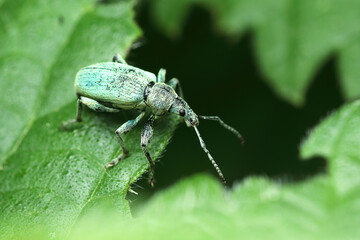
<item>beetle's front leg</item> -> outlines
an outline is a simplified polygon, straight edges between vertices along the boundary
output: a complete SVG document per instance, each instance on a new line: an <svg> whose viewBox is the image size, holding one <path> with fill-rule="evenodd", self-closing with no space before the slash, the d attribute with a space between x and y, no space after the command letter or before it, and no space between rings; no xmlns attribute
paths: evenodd
<svg viewBox="0 0 360 240"><path fill-rule="evenodd" d="M150 167L149 177L149 181L152 187L154 186L154 171L155 165L150 155L150 154L146 148L148 143L149 143L151 138L153 134L153 127L152 127L155 117L153 114L145 124L142 130L141 137L141 146L144 153L148 160Z"/></svg>
<svg viewBox="0 0 360 240"><path fill-rule="evenodd" d="M116 135L118 139L121 146L123 152L118 157L114 159L110 162L104 165L105 169L112 167L119 163L119 161L123 159L129 154L129 150L127 149L123 140L121 137L121 134L125 134L134 128L145 114L145 112L141 112L140 115L138 115L136 119L132 120L130 120L121 125L116 131Z"/></svg>

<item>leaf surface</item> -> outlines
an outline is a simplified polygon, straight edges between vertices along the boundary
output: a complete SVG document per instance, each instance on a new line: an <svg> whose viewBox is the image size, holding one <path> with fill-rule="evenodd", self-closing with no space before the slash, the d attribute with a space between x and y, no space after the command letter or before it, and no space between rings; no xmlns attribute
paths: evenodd
<svg viewBox="0 0 360 240"><path fill-rule="evenodd" d="M114 4L101 5L92 0L72 1L46 1L40 0L22 1L4 0L0 6L0 74L1 78L0 85L0 155L3 168L0 172L0 239L15 238L20 235L27 235L29 231L38 228L46 229L46 235L52 238L65 238L80 217L105 202L109 202L114 208L116 213L127 219L130 215L129 205L125 199L130 184L138 179L148 169L148 162L140 146L140 134L143 122L125 137L125 142L130 151L130 156L113 168L106 171L103 166L121 153L120 147L115 135L115 130L125 121L135 118L137 113L127 112L116 114L95 113L84 109L84 122L71 131L60 130L61 122L74 118L76 110L76 97L73 87L74 76L80 68L97 62L110 61L115 53L124 54L141 32L133 20L133 2L126 1ZM155 160L165 147L179 119L170 117L158 120L154 127L155 134L148 149Z"/></svg>
<svg viewBox="0 0 360 240"><path fill-rule="evenodd" d="M141 33L133 21L132 4L126 3L103 5L96 5L94 0L70 1L50 1L35 0L29 1L7 0L0 6L0 41L3 45L0 49L0 74L1 78L0 85L0 111L4 114L0 114L0 163L4 162L17 148L37 118L45 114L59 109L75 99L73 83L76 72L82 67L97 62L110 61L115 53L124 54L134 40Z"/></svg>

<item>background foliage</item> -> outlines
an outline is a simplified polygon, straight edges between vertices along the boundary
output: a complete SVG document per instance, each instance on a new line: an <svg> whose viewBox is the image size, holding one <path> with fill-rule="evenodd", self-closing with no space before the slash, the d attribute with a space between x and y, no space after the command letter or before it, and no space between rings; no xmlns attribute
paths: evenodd
<svg viewBox="0 0 360 240"><path fill-rule="evenodd" d="M261 68L270 86L282 97L295 104L301 104L304 100L305 92L314 73L329 55L334 53L339 56L340 73L342 76L341 81L344 96L349 99L360 95L360 83L356 80L359 76L358 69L355 64L348 64L356 61L359 54L359 27L351 23L360 19L359 2L354 0L318 0L314 1L310 0L301 1L291 0L272 1L260 0L253 1L247 0L227 0L223 1L213 0L184 0L176 1L176 7L165 0L155 0L153 16L161 28L170 35L175 36L179 34L189 8L195 4L208 8L213 15L215 25L218 31L230 36L238 37L250 28L254 31L254 45Z"/></svg>
<svg viewBox="0 0 360 240"><path fill-rule="evenodd" d="M69 239L127 238L142 239L145 235L161 239L194 238L198 239L249 238L352 239L359 235L360 158L359 145L360 101L344 102L359 97L358 42L360 27L354 23L359 19L358 2L354 0L280 1L206 1L194 0L138 2L124 1L116 2L84 0L80 1L2 0L0 4L0 92L0 160L3 168L0 173L0 238ZM198 114L219 115L242 132L247 142L242 149L234 137L212 123L201 122L200 130L209 148L233 187L225 190L214 177L199 175L178 181L183 177L206 169L214 173L191 130L181 124L166 152L157 166L157 188L151 191L141 176L147 169L147 161L141 150L139 141L142 122L125 140L133 154L115 168L105 172L103 165L121 152L113 132L122 122L135 117L137 113L103 114L86 111L84 122L72 131L59 130L62 121L72 118L76 112L72 81L77 69L95 62L109 61L115 52L126 55L129 63L155 73L163 66L168 70L168 78L175 76L180 79L188 102ZM170 115L157 122L150 150L155 158L162 153L179 121ZM142 33L143 37L138 42L144 46L129 51L131 45ZM130 187L138 192L138 197L127 191ZM327 115L314 130L305 133ZM299 154L297 147L305 137ZM179 182L163 191L157 190ZM133 7L137 11L135 24Z"/></svg>

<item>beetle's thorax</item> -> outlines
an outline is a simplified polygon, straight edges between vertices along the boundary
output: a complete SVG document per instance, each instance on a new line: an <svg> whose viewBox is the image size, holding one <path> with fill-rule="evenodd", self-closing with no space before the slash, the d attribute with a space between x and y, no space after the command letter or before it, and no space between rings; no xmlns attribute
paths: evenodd
<svg viewBox="0 0 360 240"><path fill-rule="evenodd" d="M150 83L145 90L144 95L144 100L147 106L152 110L153 114L157 115L158 116L162 115L169 111L175 100L178 97L175 91L170 86L163 83L158 83L152 84Z"/></svg>

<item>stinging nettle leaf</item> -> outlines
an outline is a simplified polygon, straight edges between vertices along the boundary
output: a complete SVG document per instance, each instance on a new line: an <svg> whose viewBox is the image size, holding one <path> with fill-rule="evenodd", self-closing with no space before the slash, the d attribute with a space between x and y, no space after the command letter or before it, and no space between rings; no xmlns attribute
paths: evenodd
<svg viewBox="0 0 360 240"><path fill-rule="evenodd" d="M360 184L360 131L359 127L360 121L360 101L358 100L344 106L339 110L323 121L311 134L309 138L302 147L302 151L301 154L303 158L309 158L318 155L326 157L330 163L328 169L337 194L344 195L359 188Z"/></svg>
<svg viewBox="0 0 360 240"><path fill-rule="evenodd" d="M73 84L75 74L81 67L101 61L110 61L115 53L124 54L131 44L141 32L132 20L133 16L132 2L106 5L98 5L94 8L96 1L91 0L77 1L8 1L4 2L0 9L0 21L4 23L0 29L0 40L2 44L0 51L0 73L2 80L0 84L0 110L4 113L0 117L0 164L4 162L16 149L36 118L52 111L56 111L75 99ZM103 12L109 12L108 16Z"/></svg>
<svg viewBox="0 0 360 240"><path fill-rule="evenodd" d="M360 37L354 38L354 42L345 47L340 51L339 56L339 67L341 79L342 89L343 95L348 99L354 99L359 98L360 94L360 70L359 66L360 60Z"/></svg>
<svg viewBox="0 0 360 240"><path fill-rule="evenodd" d="M5 231L0 232L0 239L12 238L14 234L24 234L32 229L40 226L58 237L67 235L77 220L91 209L99 205L104 201L111 203L113 210L118 212L122 217L130 216L129 204L125 199L130 184L138 179L148 168L148 162L142 151L140 144L141 126L137 127L125 136L125 141L130 151L130 156L125 159L112 169L105 170L104 165L119 154L119 146L113 131L126 119L123 114L108 114L85 111L83 124L78 128L72 131L59 130L63 118L68 119L74 116L75 102L54 113L49 114L35 121L29 132L22 142L18 149L10 158L0 175L1 184L0 189L0 220ZM154 128L154 134L149 149L154 158L158 157L164 148L178 122L176 118L166 117L158 121Z"/></svg>
<svg viewBox="0 0 360 240"><path fill-rule="evenodd" d="M46 92L46 86L49 80L48 73L59 52L67 42L73 27L77 21L95 1L91 0L77 1L49 1L37 0L29 1L13 0L8 0L3 2L0 8L0 40L1 44L0 53L1 58L0 63L0 75L2 79L0 83L1 94L0 95L0 111L3 113L0 118L0 164L2 164L10 154L14 152L36 117L37 113L43 104L42 100L43 96ZM58 19L64 19L63 23Z"/></svg>
<svg viewBox="0 0 360 240"><path fill-rule="evenodd" d="M223 189L218 181L207 176L199 175L181 182L173 187L156 195L142 211L141 217L131 220L129 206L126 197L130 185L147 170L148 164L140 146L140 133L143 122L124 138L132 154L114 168L105 172L103 165L119 154L119 146L113 131L123 122L134 117L131 112L115 114L97 113L85 110L83 123L72 131L63 131L59 129L61 122L75 117L76 106L72 83L76 71L81 67L100 61L109 61L115 52L124 54L131 43L139 34L139 30L133 22L132 4L96 5L94 1L62 2L0 0L0 34L0 41L5 44L0 49L0 77L0 112L0 148L1 160L6 162L0 176L0 239L21 238L32 239L29 233L39 228L40 234L32 238L83 239L116 238L143 239L145 235L159 239L179 238L214 239L236 239L240 236L247 239L352 239L360 234L358 226L360 219L359 165L360 161L359 142L360 105L358 100L346 105L319 124L302 147L301 154L304 159L319 155L326 157L329 163L327 176L319 176L301 183L287 185L273 182L265 178L249 178L229 191ZM318 10L304 14L306 20L317 11L324 11L323 24L335 6L341 9L355 7L354 2L329 0L309 2L279 1L277 5L267 5L267 11L257 7L269 1L242 1L231 10L235 13L241 10L247 13L238 17L230 13L219 22L219 26L228 26L227 31L232 34L240 33L249 25L264 31L262 36L270 41L261 43L261 39L257 38L258 44L270 51L267 44L280 49L283 55L276 56L276 62L281 62L306 48L285 39L299 30L295 19L287 12L289 8L297 14L310 6L317 6ZM310 62L313 68L301 66L304 56L286 63L290 70L277 66L274 76L289 76L304 68L303 76L311 76L330 50L345 45L357 25L343 26L348 35L339 34L338 39L330 34L329 41ZM153 139L149 149L154 158L160 155L179 120L170 116L159 120L155 126ZM290 85L296 92L286 92L287 86L281 86L284 96L295 101L300 101L308 80L299 84L301 77ZM275 11L280 15L268 22L281 25L278 36L268 36L267 30L262 28L267 15ZM214 13L220 16L234 3L226 0ZM357 14L354 8L345 19L341 18L333 33L344 23ZM347 49L342 68L351 74L353 70L346 70L351 49ZM218 1L197 1L214 9ZM281 46L275 40L279 37L284 37L285 46ZM59 32L57 24L61 26L68 24L65 30ZM109 209L102 211L103 203L112 205ZM170 26L178 26L175 21L169 18ZM308 33L316 28L310 28L298 32ZM244 23L238 25L233 23L240 18ZM270 52L262 58L269 60L271 56ZM290 26L296 26L295 30L288 31ZM292 20L284 25L283 19ZM28 27L33 22L34 30ZM350 89L353 80L349 80ZM47 36L46 41L40 36Z"/></svg>
<svg viewBox="0 0 360 240"><path fill-rule="evenodd" d="M0 51L0 90L0 145L1 163L5 162L0 172L1 185L0 190L0 239L15 238L37 229L46 229L46 236L53 238L61 238L67 235L77 221L88 212L105 202L110 202L116 212L124 218L131 216L128 203L125 199L130 184L138 179L148 169L148 162L140 146L140 133L143 122L124 139L131 152L130 156L114 168L105 171L103 165L119 154L120 148L115 136L115 130L124 122L134 117L131 113L107 114L84 111L84 122L72 131L60 131L61 122L74 118L76 110L75 93L73 87L75 74L81 67L101 61L110 61L115 53L124 55L132 43L141 33L133 20L133 2L129 1L113 4L102 5L90 0L76 1L45 1L41 0L21 1L5 0L0 7L0 40L2 44ZM148 150L156 159L165 147L178 121L177 118L168 117L160 120L154 126L154 136Z"/></svg>
<svg viewBox="0 0 360 240"><path fill-rule="evenodd" d="M272 182L264 178L249 178L241 184L235 186L231 192L225 192L220 185L217 180L204 175L200 175L182 181L168 190L162 192L155 196L143 210L141 216L134 220L124 221L110 213L105 215L99 212L79 222L70 235L70 239L97 239L102 236L109 238L142 239L143 236L151 236L157 239L167 239L171 238L178 239L188 238L203 239L236 239L240 238L249 239L351 239L359 233L358 225L359 217L358 201L356 197L340 200L333 196L328 180L322 177L314 179L310 183L294 184L290 186L286 186ZM350 210L354 213L347 217Z"/></svg>

